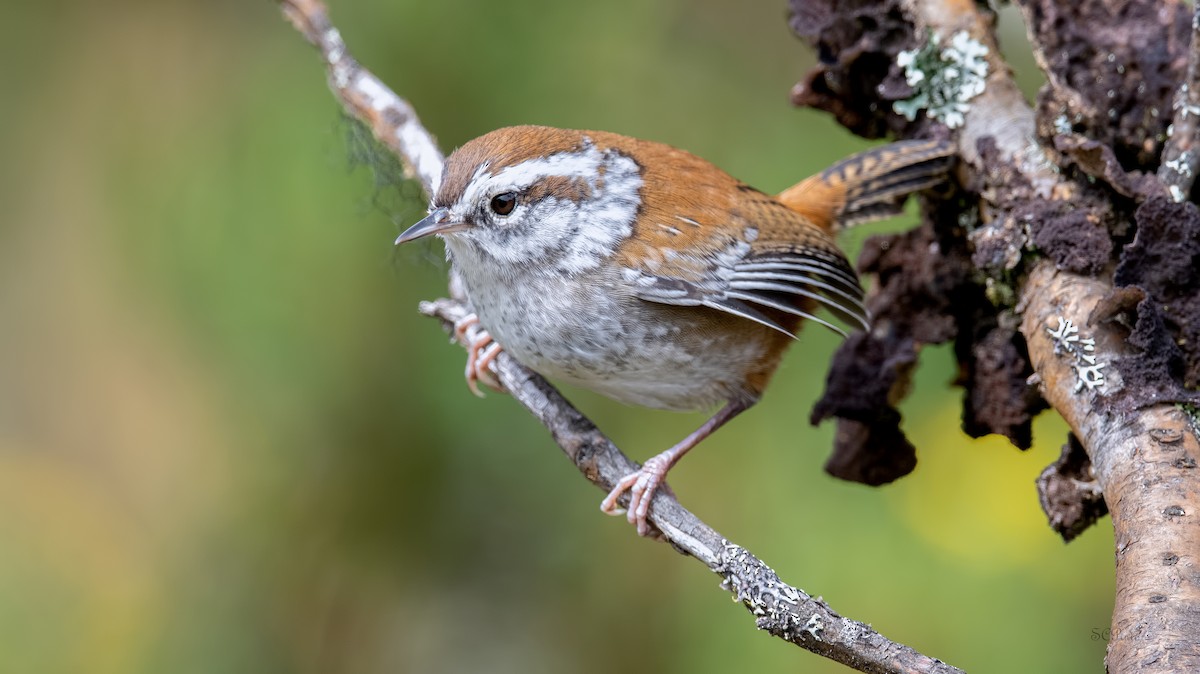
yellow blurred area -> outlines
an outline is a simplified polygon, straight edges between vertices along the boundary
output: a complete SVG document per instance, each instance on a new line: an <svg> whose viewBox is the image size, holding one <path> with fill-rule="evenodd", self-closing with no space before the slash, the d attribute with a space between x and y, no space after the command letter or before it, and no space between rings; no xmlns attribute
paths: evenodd
<svg viewBox="0 0 1200 674"><path fill-rule="evenodd" d="M752 619L720 593L707 570L596 512L601 494L578 477L540 427L503 395L474 400L461 380L463 354L414 306L443 292L445 270L439 245L393 252L391 239L425 210L415 188L376 188L366 171L348 169L345 125L313 53L268 2L54 2L8 6L0 52L0 205L0 673L223 673L844 671L754 630ZM805 423L835 341L813 330L791 354L763 403L709 440L671 475L681 500L732 539L763 556L782 576L889 635L974 672L1096 671L1105 650L1090 631L1106 626L1111 605L1111 535L1107 521L1065 548L1043 523L1031 481L1057 454L1066 430L1055 418L1038 420L1035 449L1022 454L998 439L970 440L961 433L947 350L927 351L905 419L922 460L915 474L881 490L838 482L821 472L832 430ZM333 15L357 57L410 99L447 149L497 126L523 122L606 129L667 141L700 154L762 189L779 190L867 143L851 138L824 115L790 108L786 95L813 57L787 30L783 0L617 0L607 3L333 0ZM636 410L573 390L570 396L634 457L645 458L695 428L701 417ZM1019 28L1006 16L1006 35L1021 67Z"/></svg>
<svg viewBox="0 0 1200 674"><path fill-rule="evenodd" d="M967 451L947 451L921 464L924 479L939 486L938 500L915 490L906 491L903 507L905 521L926 542L965 564L981 570L998 571L1026 566L1061 549L1061 542L1045 535L1045 518L1038 504L1033 480L1041 466L1018 455L1005 438L991 436L972 441ZM960 410L946 404L910 423L914 433L936 434L940 429L955 428ZM1048 415L1038 430L1066 433L1065 424L1058 420L1048 427ZM961 477L969 475L987 475L985 485ZM1049 461L1056 458L1047 451Z"/></svg>

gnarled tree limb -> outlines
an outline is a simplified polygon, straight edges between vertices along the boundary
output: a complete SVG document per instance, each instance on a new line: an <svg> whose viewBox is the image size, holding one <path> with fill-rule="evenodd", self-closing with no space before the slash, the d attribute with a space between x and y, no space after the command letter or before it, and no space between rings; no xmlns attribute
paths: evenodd
<svg viewBox="0 0 1200 674"><path fill-rule="evenodd" d="M840 616L823 601L785 583L757 557L723 537L684 508L662 489L654 496L650 518L667 542L680 551L696 558L724 578L723 584L755 617L759 629L859 671L875 674L893 673L953 674L961 670L887 639L866 624ZM353 60L318 0L278 0L291 22L320 50L329 71L329 85L348 113L368 125L379 140L397 154L430 195L440 179L443 156L428 132L421 126L411 106ZM548 429L557 444L588 480L606 492L622 477L638 467L547 382L502 352L494 363L500 383ZM439 318L447 330L469 313L459 298L422 303L421 312ZM463 333L468 343L477 326Z"/></svg>
<svg viewBox="0 0 1200 674"><path fill-rule="evenodd" d="M1106 664L1109 672L1200 672L1200 475L1196 470L1199 442L1194 417L1176 404L1195 399L1182 385L1179 346L1164 331L1158 308L1144 289L1114 283L1113 246L1150 246L1156 222L1159 232L1178 231L1184 245L1155 248L1157 256L1174 252L1186 269L1199 217L1193 204L1165 206L1162 185L1141 174L1126 173L1119 161L1153 165L1162 109L1122 83L1142 87L1127 73L1154 75L1153 85L1160 88L1174 65L1181 13L1188 9L1179 2L1056 3L1049 0L1025 0L1022 5L1038 59L1048 78L1039 120L1021 97L996 49L991 20L978 3L949 0L899 0L876 12L907 17L916 41L931 31L945 43L960 30L990 49L987 89L973 101L957 134L961 154L980 194L980 221L970 234L980 271L1000 285L1015 284L1016 314L1041 395L1066 420L1086 451L1112 516L1116 535L1116 605ZM813 101L866 129L860 110L889 110L882 84L875 92L843 91L854 100L832 101L827 91ZM804 3L806 27L855 25L857 3ZM1038 136L1049 138L1086 176L1078 176L1052 165ZM1044 238L1043 256L1030 254L1030 243L1054 217L1069 235ZM1119 238L1132 227L1129 205L1116 206L1115 195L1143 202L1137 213L1138 238L1129 244ZM1188 106L1198 65L1194 42L1186 79L1175 99ZM1168 147L1187 153L1193 131L1181 124ZM1183 191L1191 185L1167 171L1159 173ZM1094 241L1096 254L1081 263L1077 254ZM1107 192L1082 179L1090 176L1108 183ZM1198 317L1176 315L1181 325ZM1120 43L1135 35L1137 45Z"/></svg>
<svg viewBox="0 0 1200 674"><path fill-rule="evenodd" d="M1117 294L1110 272L1092 277L1063 270L1051 259L1036 260L1020 288L1021 330L1045 400L1065 419L1086 450L1112 516L1116 540L1116 598L1106 665L1109 672L1200 672L1200 512L1200 478L1196 471L1198 435L1190 419L1171 402L1156 402L1153 395L1129 390L1125 365L1129 363L1129 331L1116 320L1103 320L1103 305ZM984 23L976 6L963 2L958 13L918 14L935 29L946 30L973 16L978 30ZM1079 191L1062 173L1056 173L1051 195L1068 201ZM1029 181L1050 179L1039 166L1015 161L1014 165ZM1024 5L1035 47L1041 53L1041 34L1034 26L1035 1ZM1187 101L1196 58L1194 43L1188 80L1183 83L1179 98ZM1193 125L1179 130L1179 146L1190 151ZM1037 141L1032 136L1007 148L1014 155ZM1079 343L1061 335L1068 323L1079 329ZM1016 115L1025 104L1014 99L1005 109L1007 115ZM1095 343L1090 350L1074 350L1069 347L1090 340ZM1007 184L986 185L995 193L1010 189ZM987 110L979 112L991 120L1006 119ZM1138 397L1134 402L1118 403L1122 396ZM1091 386L1099 380L1087 377L1098 372L1104 384ZM1072 91L1071 98L1087 98ZM997 72L1007 78L1007 68Z"/></svg>

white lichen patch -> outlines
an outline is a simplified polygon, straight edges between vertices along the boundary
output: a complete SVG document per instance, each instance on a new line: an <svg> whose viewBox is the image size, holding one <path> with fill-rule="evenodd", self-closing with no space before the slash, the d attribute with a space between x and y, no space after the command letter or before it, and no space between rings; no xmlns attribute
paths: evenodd
<svg viewBox="0 0 1200 674"><path fill-rule="evenodd" d="M1181 84L1173 104L1173 109L1179 113L1178 118L1180 121L1185 120L1189 116L1200 116L1200 106L1192 102L1189 93L1189 86L1186 82Z"/></svg>
<svg viewBox="0 0 1200 674"><path fill-rule="evenodd" d="M725 577L722 583L723 588L732 592L734 600L743 604L757 618L756 625L759 629L766 629L787 640L792 640L804 633L819 641L824 626L818 613L810 613L808 619L803 624L801 615L798 611L809 598L803 591L788 585L779 579L773 570L741 547L727 541L723 541L721 572Z"/></svg>
<svg viewBox="0 0 1200 674"><path fill-rule="evenodd" d="M1046 329L1054 342L1056 353L1069 355L1072 359L1072 366L1075 370L1078 378L1074 391L1078 392L1084 389L1093 390L1105 385L1105 376L1102 370L1108 365L1094 355L1096 341L1092 338L1081 338L1079 330L1070 320L1058 315L1058 327Z"/></svg>
<svg viewBox="0 0 1200 674"><path fill-rule="evenodd" d="M804 632L808 633L813 640L817 641L821 641L821 631L823 630L822 617L818 614L812 614L809 618L805 625L800 629Z"/></svg>
<svg viewBox="0 0 1200 674"><path fill-rule="evenodd" d="M1182 154L1174 159L1163 162L1163 166L1182 178L1192 178L1193 172L1192 167ZM1167 187L1170 195L1175 202L1182 202L1186 200L1187 196L1186 192L1178 185L1172 184Z"/></svg>
<svg viewBox="0 0 1200 674"><path fill-rule="evenodd" d="M1181 156L1163 163L1165 167L1185 177L1191 177L1192 171L1190 166Z"/></svg>
<svg viewBox="0 0 1200 674"><path fill-rule="evenodd" d="M927 116L952 128L961 127L970 108L969 101L984 91L988 68L986 57L989 49L965 31L959 31L952 36L949 45L942 48L939 35L934 33L925 44L915 49L899 52L896 63L904 69L906 81L914 91L913 97L893 103L893 110L913 121L923 109Z"/></svg>

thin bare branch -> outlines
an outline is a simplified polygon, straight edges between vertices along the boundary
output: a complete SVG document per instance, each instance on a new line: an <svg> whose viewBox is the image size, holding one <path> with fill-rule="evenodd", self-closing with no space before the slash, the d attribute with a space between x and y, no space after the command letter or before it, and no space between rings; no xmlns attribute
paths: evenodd
<svg viewBox="0 0 1200 674"><path fill-rule="evenodd" d="M441 179L444 156L433 136L422 125L413 107L360 65L349 53L339 32L331 23L326 7L318 0L279 0L282 11L301 34L320 51L327 68L329 86L347 112L368 126L378 140L400 157L410 175L419 181L427 196L434 194Z"/></svg>
<svg viewBox="0 0 1200 674"><path fill-rule="evenodd" d="M960 670L886 638L867 625L844 617L833 611L825 602L781 581L774 571L751 553L731 543L680 505L672 496L661 490L654 497L650 519L672 547L699 560L724 579L722 585L753 614L759 629L854 669L872 674L962 674ZM350 57L339 33L330 22L324 5L316 0L279 0L283 11L301 33L321 51L329 71L329 85L348 112L370 126L377 137L402 158L429 194L436 190L444 157L430 134L421 125L412 107ZM587 479L605 491L638 466L541 377L502 352L493 363L502 386L549 430L554 440ZM420 312L441 320L444 328L454 335L453 325L469 314L461 297L422 303ZM464 331L462 345L469 343L478 327ZM457 285L451 279L451 293L457 295Z"/></svg>
<svg viewBox="0 0 1200 674"><path fill-rule="evenodd" d="M1169 137L1164 148L1158 174L1176 201L1185 201L1190 193L1200 166L1200 3L1194 9L1191 39L1186 79L1180 86L1175 99L1173 121Z"/></svg>

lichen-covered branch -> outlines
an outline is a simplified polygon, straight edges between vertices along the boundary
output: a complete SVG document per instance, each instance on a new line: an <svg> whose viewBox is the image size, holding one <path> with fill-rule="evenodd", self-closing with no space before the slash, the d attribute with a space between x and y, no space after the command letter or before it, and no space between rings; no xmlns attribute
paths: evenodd
<svg viewBox="0 0 1200 674"><path fill-rule="evenodd" d="M1148 364L1126 326L1142 329L1135 306L1114 306L1113 298L1120 295L1106 274L1086 275L1070 268L1069 260L1057 259L1036 260L1020 289L1021 330L1045 400L1067 420L1089 456L1097 482L1111 511L1117 543L1116 569L1117 592L1107 664L1109 672L1186 671L1200 670L1200 647L1194 635L1200 632L1200 579L1196 574L1200 551L1200 492L1195 471L1197 436L1187 417L1170 402L1187 396L1179 387L1163 383L1165 368ZM1059 173L1050 195L1066 201L1082 191ZM1074 89L1061 100L1083 101L1075 113L1094 110L1092 96ZM1060 63L1053 81L1075 82L1071 63ZM1034 138L1007 148L998 144L1002 156L1024 151ZM1115 220L1122 216L1099 202L1093 210L1099 220L1107 210ZM1012 162L1019 176L1033 183L1026 164ZM1158 24L1130 26L1129 32L1153 31ZM1005 109L1006 116L1016 113L1024 105L1014 100ZM988 185L994 192L1013 191L1013 185ZM1047 39L1063 40L1061 33L1047 27ZM1062 134L1073 124L1070 120L1056 129ZM925 14L925 20L936 21L947 18ZM1087 245L1085 239L1075 238L1073 246ZM1130 322L1116 315L1134 313ZM1157 440L1164 437L1173 439L1169 446ZM1154 350L1162 353L1170 349L1168 344ZM1087 24L1076 24L1081 36ZM1026 6L1031 22L1036 12ZM1052 11L1048 2L1038 9ZM1149 69L1146 58L1137 64ZM1117 98L1106 91L1104 99ZM1042 53L1046 43L1037 41ZM1181 558L1186 569L1177 568Z"/></svg>
<svg viewBox="0 0 1200 674"><path fill-rule="evenodd" d="M1096 481L1103 492L1111 510L1116 542L1116 597L1107 665L1109 672L1200 672L1200 650L1196 636L1200 631L1200 516L1200 488L1196 469L1200 448L1192 418L1173 404L1153 404L1128 414L1114 410L1111 399L1127 384L1121 364L1130 354L1117 316L1105 316L1114 289L1107 282L1061 273L1047 263L1037 266L1026 286L1022 332L1026 335L1043 394L1065 418L1090 456ZM1069 344L1094 344L1095 365L1104 365L1102 379L1087 379L1077 354ZM1073 334L1062 325L1079 326Z"/></svg>
<svg viewBox="0 0 1200 674"><path fill-rule="evenodd" d="M993 18L981 4L951 0L903 0L866 4L806 0L793 2L796 30L831 55L804 81L802 102L822 106L855 130L946 133L902 105L903 116L889 112L927 77L904 71L894 59L939 34L942 45L963 32L988 49L989 73L985 90L970 101L956 130L967 183L975 193L926 204L926 223L915 234L887 241L887 256L912 237L907 258L882 265L870 245L862 268L877 275L889 328L907 338L880 342L883 352L863 351L879 363L912 362L918 334L955 341L956 352L968 373L991 361L1009 362L1010 384L1022 360L1032 369L1024 392L1010 386L1010 419L1031 391L1065 418L1090 461L1062 460L1040 484L1061 486L1079 471L1078 493L1056 492L1080 509L1075 521L1061 523L1072 535L1095 517L1094 497L1087 494L1098 486L1111 512L1117 537L1117 593L1107 665L1110 672L1200 671L1200 511L1194 419L1195 384L1200 378L1200 306L1195 289L1200 281L1200 213L1192 203L1173 203L1157 179L1126 167L1154 170L1166 134L1166 113L1188 60L1185 39L1190 10L1180 2L1021 2L1035 51L1049 81L1035 114L1017 90L994 44ZM972 315L959 304L937 305L935 290L949 288L968 298L973 285L997 309ZM991 395L968 376L968 402ZM887 73L863 74L863 64L895 63ZM995 338L1015 323L1021 338L1019 344ZM862 388L838 379L838 363L830 377L843 391ZM964 253L975 268L972 274L958 272ZM914 306L923 312L918 326L906 321ZM992 420L992 430L1022 440ZM885 309L903 307L893 319Z"/></svg>
<svg viewBox="0 0 1200 674"><path fill-rule="evenodd" d="M745 549L731 543L684 508L664 489L655 494L650 518L664 539L679 551L695 557L724 579L722 585L753 614L759 629L859 671L874 674L961 674L961 670L887 639L866 624L838 615L825 602L781 581L774 571ZM301 33L320 50L329 70L329 85L348 113L369 126L377 138L399 156L430 195L440 180L443 155L410 106L350 57L338 32L329 21L324 5L316 0L279 0L282 9ZM501 351L493 365L503 387L547 428L555 441L586 478L606 492L621 478L638 467L542 378ZM469 314L462 297L422 303L421 312L441 320L447 331ZM461 335L468 344L478 327L473 325ZM451 280L451 294L457 294L457 285Z"/></svg>

